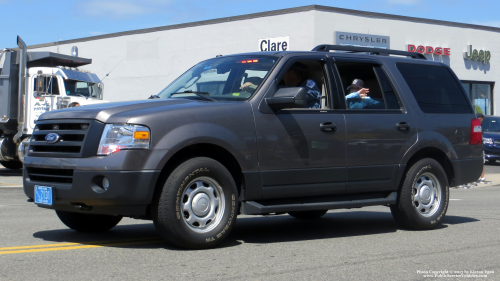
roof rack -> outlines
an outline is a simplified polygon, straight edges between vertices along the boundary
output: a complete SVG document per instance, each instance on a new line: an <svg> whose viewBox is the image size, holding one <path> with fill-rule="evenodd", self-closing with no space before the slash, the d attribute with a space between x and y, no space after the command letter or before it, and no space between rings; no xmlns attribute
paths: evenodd
<svg viewBox="0 0 500 281"><path fill-rule="evenodd" d="M331 50L338 50L351 52L355 53L360 52L366 52L371 54L388 56L390 54L405 56L411 57L415 59L422 59L426 60L426 58L423 54L397 50L386 49L376 48L363 47L351 46L333 45L329 45L323 44L325 45L319 45L312 49L312 51L328 52Z"/></svg>

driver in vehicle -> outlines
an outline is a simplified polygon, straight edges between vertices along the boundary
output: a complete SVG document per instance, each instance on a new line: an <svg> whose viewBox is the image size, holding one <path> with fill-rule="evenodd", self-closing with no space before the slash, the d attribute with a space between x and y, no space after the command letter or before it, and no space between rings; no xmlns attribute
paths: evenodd
<svg viewBox="0 0 500 281"><path fill-rule="evenodd" d="M310 79L306 79L304 73L308 68L304 63L296 62L291 66L285 74L282 81L280 83L281 87L303 87L307 88L307 104L308 108L321 108L321 92L317 84L314 80ZM250 89L257 86L251 82L247 82L242 85L242 90Z"/></svg>

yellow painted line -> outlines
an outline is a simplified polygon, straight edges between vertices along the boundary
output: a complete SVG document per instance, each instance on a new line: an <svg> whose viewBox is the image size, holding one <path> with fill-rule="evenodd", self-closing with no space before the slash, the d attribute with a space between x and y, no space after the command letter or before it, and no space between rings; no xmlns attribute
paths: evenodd
<svg viewBox="0 0 500 281"><path fill-rule="evenodd" d="M5 254L27 253L38 252L58 251L63 250L87 249L90 248L107 247L128 246L144 244L160 243L165 241L158 237L151 237L153 238L133 239L128 239L118 240L89 242L79 243L62 243L56 244L34 245L30 246L8 247L0 248L0 255Z"/></svg>
<svg viewBox="0 0 500 281"><path fill-rule="evenodd" d="M34 248L53 247L57 247L75 245L80 245L83 243L62 243L58 244L50 244L40 245L26 246L12 247L8 247L0 248L0 251L9 250L27 249Z"/></svg>

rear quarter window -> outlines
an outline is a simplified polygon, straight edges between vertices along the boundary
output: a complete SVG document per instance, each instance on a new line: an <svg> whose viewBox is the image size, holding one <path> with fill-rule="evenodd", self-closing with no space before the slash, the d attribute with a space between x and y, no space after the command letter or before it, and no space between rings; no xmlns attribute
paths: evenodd
<svg viewBox="0 0 500 281"><path fill-rule="evenodd" d="M442 66L402 63L398 63L397 67L411 90L421 110L425 113L473 113L463 89L454 77L451 72L447 67Z"/></svg>

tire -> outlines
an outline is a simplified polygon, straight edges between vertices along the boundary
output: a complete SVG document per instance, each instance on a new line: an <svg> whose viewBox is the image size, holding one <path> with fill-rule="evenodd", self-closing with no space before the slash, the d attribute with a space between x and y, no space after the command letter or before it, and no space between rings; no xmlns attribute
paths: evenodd
<svg viewBox="0 0 500 281"><path fill-rule="evenodd" d="M445 171L439 163L433 159L426 158L419 161L412 165L408 171L398 195L397 204L390 207L393 216L397 223L404 227L417 230L433 229L441 223L447 211L449 200L449 189L447 177Z"/></svg>
<svg viewBox="0 0 500 281"><path fill-rule="evenodd" d="M103 215L93 214L86 214L70 212L62 211L55 211L61 221L67 226L72 229L81 232L103 232L108 230L114 227L121 221L122 217L120 216Z"/></svg>
<svg viewBox="0 0 500 281"><path fill-rule="evenodd" d="M23 163L19 161L15 160L11 160L13 161L0 161L0 165L1 163L5 168L10 169L21 169L23 167Z"/></svg>
<svg viewBox="0 0 500 281"><path fill-rule="evenodd" d="M492 159L489 159L487 160L489 164L495 164L496 160Z"/></svg>
<svg viewBox="0 0 500 281"><path fill-rule="evenodd" d="M304 211L288 212L289 215L295 218L300 219L316 219L321 217L326 214L328 210L312 210L308 211Z"/></svg>
<svg viewBox="0 0 500 281"><path fill-rule="evenodd" d="M234 180L229 171L220 163L210 158L198 157L186 161L178 166L168 177L161 191L155 198L152 210L154 224L161 236L170 243L183 248L194 249L202 249L214 247L225 239L229 234L235 222L239 206L237 188Z"/></svg>

